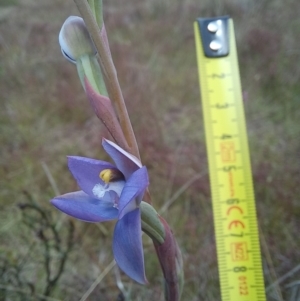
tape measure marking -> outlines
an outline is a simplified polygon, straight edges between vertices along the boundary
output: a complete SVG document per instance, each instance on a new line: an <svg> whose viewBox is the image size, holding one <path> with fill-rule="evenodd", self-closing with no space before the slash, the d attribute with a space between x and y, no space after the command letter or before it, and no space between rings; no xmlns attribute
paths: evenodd
<svg viewBox="0 0 300 301"><path fill-rule="evenodd" d="M205 129L208 157L213 210L218 262L222 301L265 301L265 294L261 260L256 213L247 137L238 67L234 33L232 20L227 17L221 17L212 19L200 19L194 24L198 65ZM229 38L228 51L223 52L219 47L220 56L216 55L216 50L212 50L212 57L202 44L207 43L207 39L215 39L216 36L219 44ZM206 31L201 26L206 26L211 22L215 22L222 30L221 34L215 36L215 32L208 32L207 36L201 39L200 32ZM223 37L228 33L229 37Z"/></svg>

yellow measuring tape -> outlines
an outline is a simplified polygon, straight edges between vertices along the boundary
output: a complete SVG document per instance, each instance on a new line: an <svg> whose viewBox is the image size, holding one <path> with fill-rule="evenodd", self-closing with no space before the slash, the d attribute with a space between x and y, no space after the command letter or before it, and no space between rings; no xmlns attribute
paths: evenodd
<svg viewBox="0 0 300 301"><path fill-rule="evenodd" d="M223 301L266 301L261 259L255 203L244 113L237 58L233 22L228 16L208 19L199 18L194 24L197 57L205 128L213 209L221 293Z"/></svg>

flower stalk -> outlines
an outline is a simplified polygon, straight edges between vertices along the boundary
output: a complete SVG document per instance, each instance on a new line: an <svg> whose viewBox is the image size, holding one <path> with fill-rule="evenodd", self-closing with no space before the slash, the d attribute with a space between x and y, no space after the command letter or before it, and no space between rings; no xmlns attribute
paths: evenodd
<svg viewBox="0 0 300 301"><path fill-rule="evenodd" d="M159 216L160 222L164 226L165 232L165 238L163 243L159 243L153 239L154 246L164 275L165 300L170 301L179 301L182 293L183 285L184 281L183 266L182 256L178 245L176 241L172 231L167 223L163 218Z"/></svg>
<svg viewBox="0 0 300 301"><path fill-rule="evenodd" d="M107 46L103 36L107 36L101 31L105 30L104 23L99 27L91 9L87 1L85 0L74 0L90 34L91 37L98 52L98 60L101 67L108 92L110 98L115 106L120 123L122 130L123 128L124 135L129 147L128 151L140 159L140 156L136 140L121 90L117 77L117 73ZM99 20L101 21L101 17Z"/></svg>

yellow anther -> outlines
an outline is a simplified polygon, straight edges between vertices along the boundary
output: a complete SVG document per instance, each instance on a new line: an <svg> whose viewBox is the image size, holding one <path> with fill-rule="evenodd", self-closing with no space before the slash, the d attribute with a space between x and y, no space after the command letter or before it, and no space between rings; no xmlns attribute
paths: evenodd
<svg viewBox="0 0 300 301"><path fill-rule="evenodd" d="M105 169L101 171L99 175L100 179L102 179L107 185L110 182L118 181L120 180L124 180L124 176L123 175L119 170L115 169Z"/></svg>
<svg viewBox="0 0 300 301"><path fill-rule="evenodd" d="M105 169L101 171L99 175L100 179L102 179L106 184L110 182L111 175L112 173L111 169Z"/></svg>

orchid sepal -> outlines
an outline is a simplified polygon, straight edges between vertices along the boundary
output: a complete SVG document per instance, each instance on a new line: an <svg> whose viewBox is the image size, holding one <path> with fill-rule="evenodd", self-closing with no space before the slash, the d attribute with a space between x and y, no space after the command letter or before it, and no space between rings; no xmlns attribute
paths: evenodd
<svg viewBox="0 0 300 301"><path fill-rule="evenodd" d="M115 259L119 267L129 276L136 281L141 284L145 284L148 282L145 275L144 264L144 257L142 245L141 218L140 213L140 209L138 208L126 214L123 218L119 219L115 227L113 245L113 250Z"/></svg>
<svg viewBox="0 0 300 301"><path fill-rule="evenodd" d="M118 215L118 210L112 206L109 202L102 202L100 203L97 199L90 196L82 191L78 191L59 196L51 200L51 204L61 211L78 219L84 221L93 223L107 221L116 219Z"/></svg>
<svg viewBox="0 0 300 301"><path fill-rule="evenodd" d="M135 208L140 207L140 204L145 191L149 184L148 174L147 170L145 166L143 166L132 173L132 175L128 178L120 196L119 203L119 219L121 219L127 214L135 209Z"/></svg>

